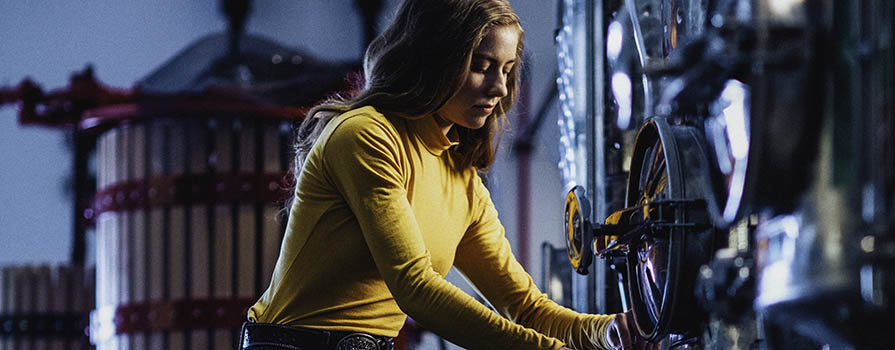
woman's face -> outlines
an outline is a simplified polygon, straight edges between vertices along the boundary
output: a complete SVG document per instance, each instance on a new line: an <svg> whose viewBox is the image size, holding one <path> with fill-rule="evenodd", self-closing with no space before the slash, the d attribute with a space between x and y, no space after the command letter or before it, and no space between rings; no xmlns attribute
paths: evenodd
<svg viewBox="0 0 895 350"><path fill-rule="evenodd" d="M471 129L481 128L500 100L507 95L507 83L508 75L516 62L516 55L520 34L516 27L507 25L493 28L486 33L478 47L474 50L468 76L456 95L446 102L436 113L436 119L446 134L454 124Z"/></svg>

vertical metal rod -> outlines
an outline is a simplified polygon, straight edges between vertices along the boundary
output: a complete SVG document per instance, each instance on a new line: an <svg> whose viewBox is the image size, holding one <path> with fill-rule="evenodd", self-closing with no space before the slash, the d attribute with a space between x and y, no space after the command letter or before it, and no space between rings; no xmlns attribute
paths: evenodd
<svg viewBox="0 0 895 350"><path fill-rule="evenodd" d="M220 5L220 9L228 19L229 31L228 33L230 42L229 52L230 58L233 62L237 62L240 54L240 45L247 19L251 9L251 0L221 0Z"/></svg>
<svg viewBox="0 0 895 350"><path fill-rule="evenodd" d="M607 183L606 160L605 156L606 148L605 117L603 99L604 68L603 63L603 0L589 0L586 7L587 11L587 85L588 89L587 98L587 128L589 144L588 148L592 155L588 159L588 187L592 189L591 194L591 203L595 203L590 218L591 222L600 222L607 214L607 199L605 188ZM599 259L593 263L593 271L588 277L588 312L597 313L606 313L607 270L605 261Z"/></svg>
<svg viewBox="0 0 895 350"><path fill-rule="evenodd" d="M356 7L360 10L363 21L364 33L364 39L363 50L367 47L377 35L376 30L376 21L382 9L384 4L383 0L355 0Z"/></svg>
<svg viewBox="0 0 895 350"><path fill-rule="evenodd" d="M92 215L92 211L87 210L91 205L91 198L97 188L95 182L91 180L88 170L89 155L95 145L95 138L91 135L82 135L75 127L72 131L72 137L74 156L72 166L73 182L75 189L74 195L73 232L73 236L71 252L71 261L74 266L84 266L86 258L86 238L88 223L90 219L87 215Z"/></svg>

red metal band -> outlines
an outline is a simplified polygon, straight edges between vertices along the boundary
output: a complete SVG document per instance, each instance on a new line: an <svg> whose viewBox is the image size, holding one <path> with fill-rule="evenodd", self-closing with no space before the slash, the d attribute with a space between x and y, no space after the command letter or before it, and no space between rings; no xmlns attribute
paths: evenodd
<svg viewBox="0 0 895 350"><path fill-rule="evenodd" d="M98 190L93 203L93 213L85 213L85 217L92 218L102 213L112 211L125 211L172 205L186 205L200 203L226 203L230 202L249 203L276 203L284 201L291 195L288 181L291 175L287 174L238 174L217 173L211 174L184 175L164 177L156 177L145 180L123 182Z"/></svg>
<svg viewBox="0 0 895 350"><path fill-rule="evenodd" d="M205 299L186 299L167 301L151 301L119 305L115 310L113 321L116 334L129 334L145 332L196 329L229 329L238 328L246 319L247 310L255 303L256 298L209 298ZM94 320L101 322L105 320Z"/></svg>
<svg viewBox="0 0 895 350"><path fill-rule="evenodd" d="M237 96L219 96L206 93L201 95L177 95L171 96L142 94L140 102L103 106L85 111L78 126L80 130L96 129L102 131L125 122L131 123L135 121L157 119L161 116L165 116L177 118L193 118L208 119L212 116L219 118L231 118L251 120L257 120L261 119L294 121L302 118L309 108L287 107L263 104Z"/></svg>

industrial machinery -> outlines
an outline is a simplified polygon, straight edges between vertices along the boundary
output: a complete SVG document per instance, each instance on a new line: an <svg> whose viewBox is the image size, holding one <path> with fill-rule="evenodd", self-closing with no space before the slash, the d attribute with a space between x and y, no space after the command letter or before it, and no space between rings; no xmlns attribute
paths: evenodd
<svg viewBox="0 0 895 350"><path fill-rule="evenodd" d="M563 157L560 163L569 189L564 216L568 256L574 270L588 276L573 278L573 306L583 311L610 313L632 309L639 335L668 349L854 349L891 348L895 342L885 331L893 329L886 316L894 314L895 210L895 113L892 108L895 80L893 45L895 5L887 1L719 0L565 0L561 3L562 25L557 35Z"/></svg>

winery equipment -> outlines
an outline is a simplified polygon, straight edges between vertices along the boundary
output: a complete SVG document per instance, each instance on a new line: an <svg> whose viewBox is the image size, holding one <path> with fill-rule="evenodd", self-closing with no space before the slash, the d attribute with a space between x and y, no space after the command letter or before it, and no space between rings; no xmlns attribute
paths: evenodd
<svg viewBox="0 0 895 350"><path fill-rule="evenodd" d="M568 49L586 52L562 64L593 73L574 78L588 81L566 92L591 106L564 104L562 120L584 120L587 124L584 157L580 148L567 150L595 164L567 195L564 232L571 264L577 272L593 271L589 277L596 292L573 288L573 299L603 294L603 308L588 308L593 312L615 312L631 307L640 335L667 348L751 349L870 348L890 347L895 341L886 333L886 317L895 311L890 300L895 273L887 267L893 260L895 193L890 174L895 172L893 90L892 16L895 10L891 3L869 0L856 2L744 0L689 1L677 0L564 1L563 24L586 18L586 26L566 25L557 37L561 59L567 36L589 44ZM617 195L619 174L626 173L626 195Z"/></svg>

